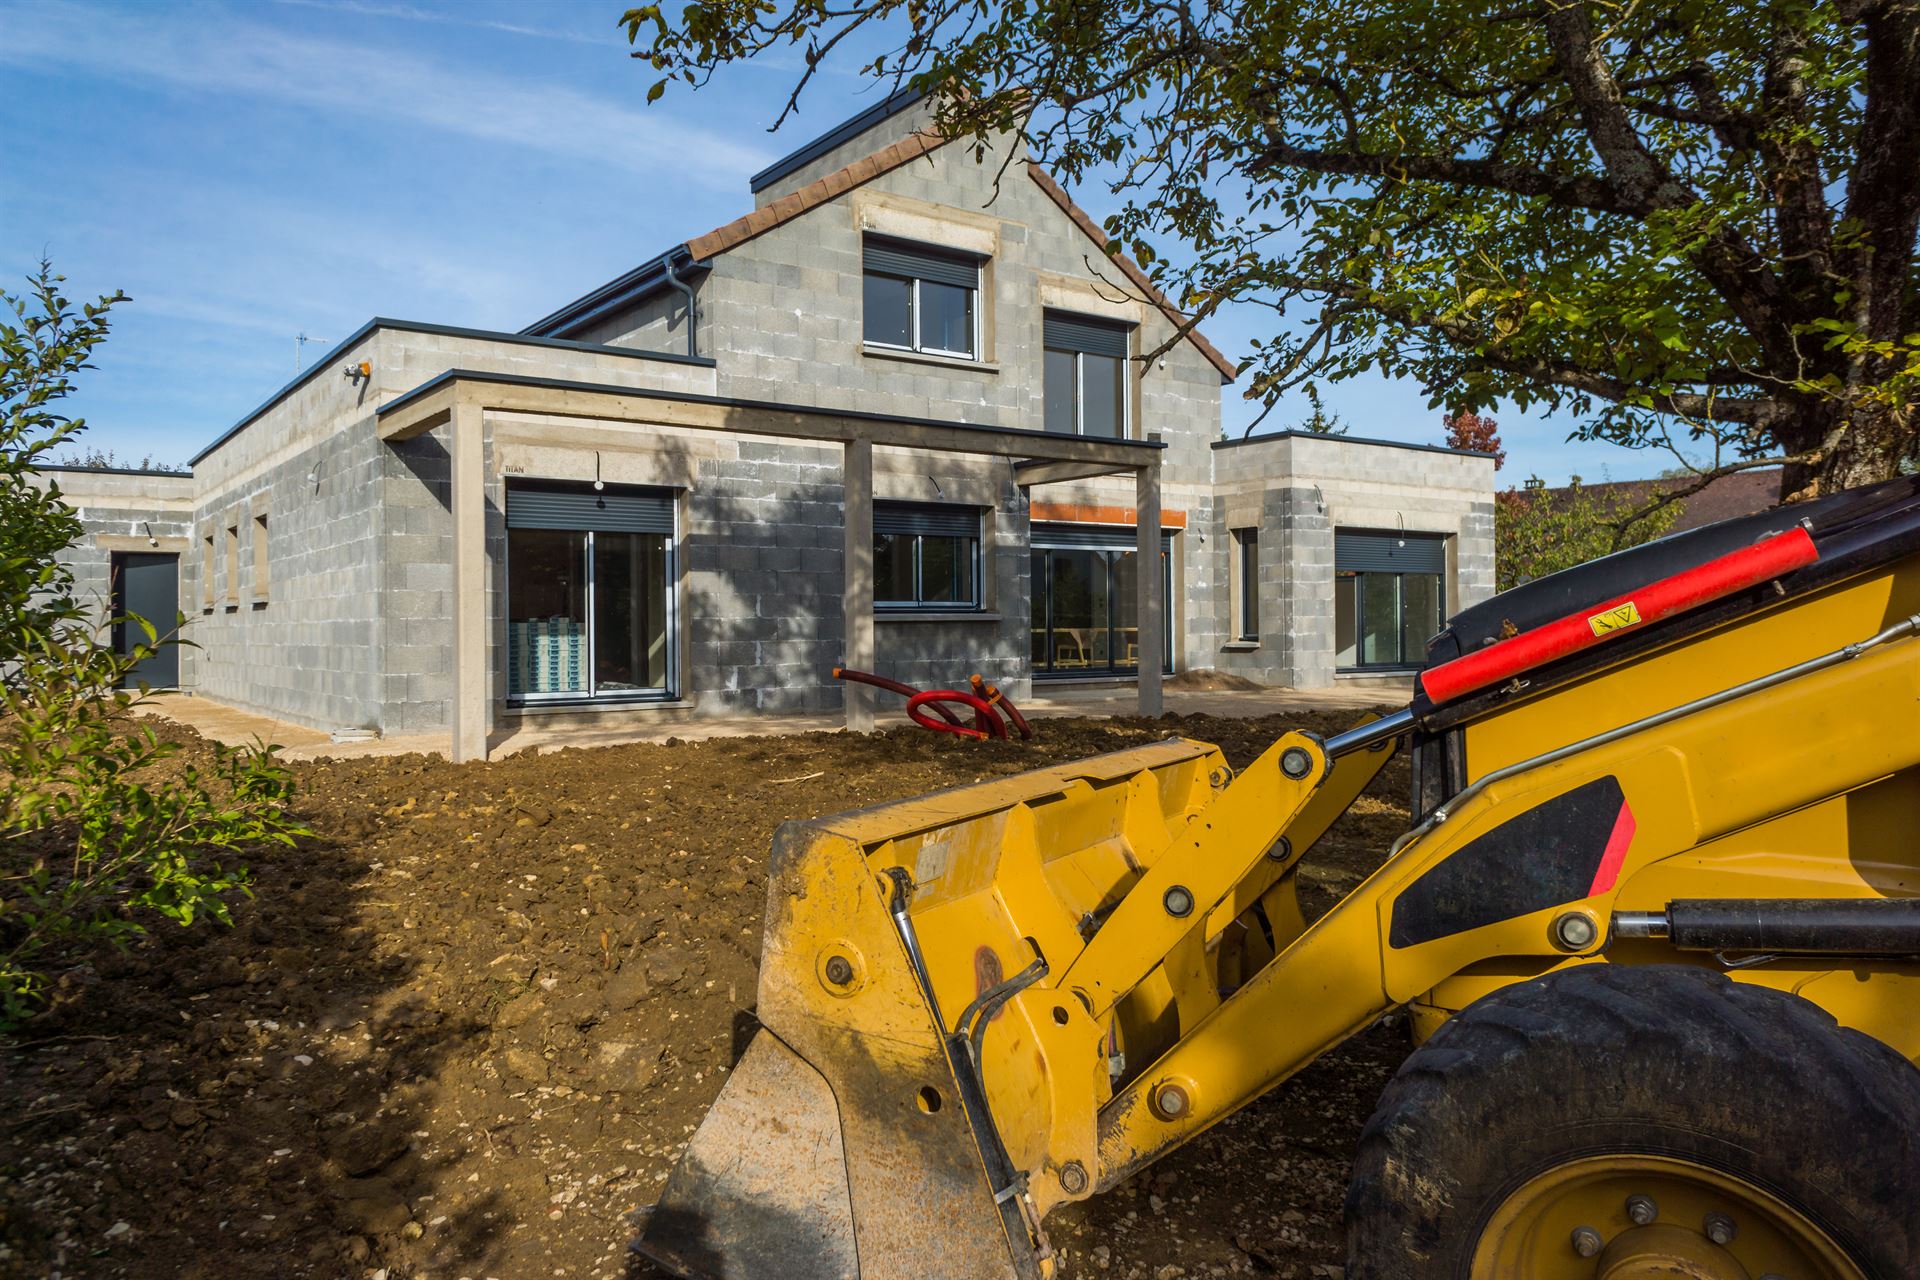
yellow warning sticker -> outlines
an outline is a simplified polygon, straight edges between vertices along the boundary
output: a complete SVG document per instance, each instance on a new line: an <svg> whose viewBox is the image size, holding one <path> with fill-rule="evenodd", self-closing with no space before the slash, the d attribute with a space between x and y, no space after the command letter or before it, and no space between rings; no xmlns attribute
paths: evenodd
<svg viewBox="0 0 1920 1280"><path fill-rule="evenodd" d="M1588 621L1593 634L1597 637L1637 624L1643 620L1634 602L1629 601L1604 612L1590 616Z"/></svg>

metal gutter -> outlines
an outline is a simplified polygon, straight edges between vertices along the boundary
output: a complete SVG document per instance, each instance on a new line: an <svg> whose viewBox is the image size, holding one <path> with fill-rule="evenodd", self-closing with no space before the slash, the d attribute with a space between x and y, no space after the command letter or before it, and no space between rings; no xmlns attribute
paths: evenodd
<svg viewBox="0 0 1920 1280"><path fill-rule="evenodd" d="M559 337L621 308L641 301L662 288L679 285L674 278L674 264L682 270L704 270L706 265L694 259L687 244L682 243L570 302L520 331L524 335L536 337Z"/></svg>

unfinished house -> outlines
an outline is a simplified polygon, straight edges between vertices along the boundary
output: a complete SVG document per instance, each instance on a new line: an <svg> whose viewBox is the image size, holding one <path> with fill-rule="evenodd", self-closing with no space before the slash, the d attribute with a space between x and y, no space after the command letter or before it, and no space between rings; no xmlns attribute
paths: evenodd
<svg viewBox="0 0 1920 1280"><path fill-rule="evenodd" d="M1194 330L1170 345L1182 318L1045 171L1019 157L975 157L927 132L927 104L898 93L754 176L751 213L674 247L512 334L376 318L204 448L188 476L50 471L88 523L78 567L107 605L187 620L192 641L151 678L236 707L327 730L445 737L456 759L478 758L516 725L842 709L853 728L871 724L871 694L833 679L836 663L939 685L979 672L1020 698L1046 682L1124 682L1156 713L1165 672L1214 667L1297 688L1406 673L1444 617L1492 591L1492 461L1482 455L1293 432L1224 441L1220 398L1236 367Z"/></svg>

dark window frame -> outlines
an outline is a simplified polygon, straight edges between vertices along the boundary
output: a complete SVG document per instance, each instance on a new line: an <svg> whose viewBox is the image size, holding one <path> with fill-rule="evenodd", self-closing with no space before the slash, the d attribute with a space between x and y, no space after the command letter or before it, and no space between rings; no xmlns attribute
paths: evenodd
<svg viewBox="0 0 1920 1280"><path fill-rule="evenodd" d="M1337 673L1401 673L1423 669L1425 653L1405 654L1406 599L1405 579L1412 577L1433 579L1435 585L1439 622L1444 625L1447 612L1446 573L1335 569L1335 586L1338 593L1344 580L1353 580L1354 618L1353 629L1355 662L1342 665L1338 663L1338 642L1335 647ZM1401 657L1398 662L1365 662L1367 626L1365 581L1369 578L1395 578L1395 634L1401 637ZM1337 619L1338 602L1336 598L1335 611Z"/></svg>
<svg viewBox="0 0 1920 1280"><path fill-rule="evenodd" d="M1113 436L1101 435L1093 438L1129 439L1132 426L1131 395L1124 375L1131 355L1134 326L1128 323L1049 309L1043 313L1043 378L1044 374L1044 353L1070 355L1073 361L1073 435L1087 438L1086 414L1088 357L1117 360L1121 374L1116 407L1119 416Z"/></svg>
<svg viewBox="0 0 1920 1280"><path fill-rule="evenodd" d="M1133 530L1119 531L1106 526L1036 525L1030 535L1030 557L1038 562L1029 593L1030 627L1051 635L1054 631L1053 552L1090 552L1103 558L1109 601L1118 597L1112 586L1118 576L1118 560L1133 549L1123 540L1137 537ZM1114 661L1118 628L1111 610L1106 624L1108 661L1105 665L1063 668L1051 654L1046 661L1029 660L1033 679L1044 682L1138 677L1139 664ZM1174 675L1176 634L1172 602L1174 585L1174 530L1161 530L1162 611L1162 675Z"/></svg>
<svg viewBox="0 0 1920 1280"><path fill-rule="evenodd" d="M875 526L873 534L876 543L881 536L911 540L913 600L883 599L880 574L874 573L874 612L879 613L941 612L946 613L981 612L985 609L983 580L985 532L981 509L961 504L932 504L878 500L874 502ZM956 567L964 561L969 566L971 589L967 599L927 600L925 569L926 543L932 538L970 545L970 552L953 556ZM971 534L936 526L953 524L961 520L971 521ZM879 526L884 523L895 524L895 529L882 530Z"/></svg>
<svg viewBox="0 0 1920 1280"><path fill-rule="evenodd" d="M865 346L980 363L983 330L981 272L984 261L972 254L869 235L863 240L863 279L878 278L907 283L910 287L908 302L909 343L905 345L872 336L868 329L863 304L862 339ZM925 309L922 303L923 285L929 283L965 290L968 299L969 347L967 351L928 345L921 330ZM971 283L960 282L963 274L971 274Z"/></svg>
<svg viewBox="0 0 1920 1280"><path fill-rule="evenodd" d="M510 478L506 484L507 529L502 554L503 606L512 625L512 550L516 531L563 533L582 537L582 644L583 688L576 690L507 692L506 701L509 707L674 702L680 700L683 675L680 639L681 613L679 562L682 535L677 491L650 486L590 485L584 482ZM660 537L663 599L663 684L657 688L602 690L597 658L599 639L598 610L599 536L623 537L632 534ZM622 496L641 498L649 513L637 521L591 515L572 521L552 511L537 511L530 519L523 516L517 496L569 498L603 512L618 505ZM502 645L499 661L510 663L509 644ZM657 506L663 499L666 504L663 523ZM502 671L502 685L510 683L510 673Z"/></svg>
<svg viewBox="0 0 1920 1280"><path fill-rule="evenodd" d="M1234 530L1233 535L1238 563L1238 578L1239 595L1236 603L1236 643L1258 643L1260 634L1258 584L1258 528L1249 527Z"/></svg>

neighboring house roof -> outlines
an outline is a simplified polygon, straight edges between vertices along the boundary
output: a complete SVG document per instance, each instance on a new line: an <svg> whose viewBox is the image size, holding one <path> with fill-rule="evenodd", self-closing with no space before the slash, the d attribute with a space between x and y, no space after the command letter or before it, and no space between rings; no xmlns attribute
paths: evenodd
<svg viewBox="0 0 1920 1280"><path fill-rule="evenodd" d="M704 269L708 259L732 249L944 146L949 140L924 129L888 145L701 236L692 239L570 303L520 332L532 336L560 336L616 308L643 300L669 285L668 269ZM1177 329L1190 322L1137 264L1120 251L1108 252L1109 241L1103 230L1037 162L1027 161L1029 177ZM903 98L903 90L754 176L756 192L920 99L918 95ZM1230 384L1239 368L1193 327L1183 334Z"/></svg>
<svg viewBox="0 0 1920 1280"><path fill-rule="evenodd" d="M1669 532L1677 533L1725 520L1769 510L1779 504L1780 471L1770 467L1719 476L1702 490L1680 501L1681 512ZM1589 493L1614 497L1637 506L1650 503L1661 493L1690 483L1684 476L1679 478L1608 482L1581 486ZM1537 491L1555 495L1566 494L1567 487Z"/></svg>

